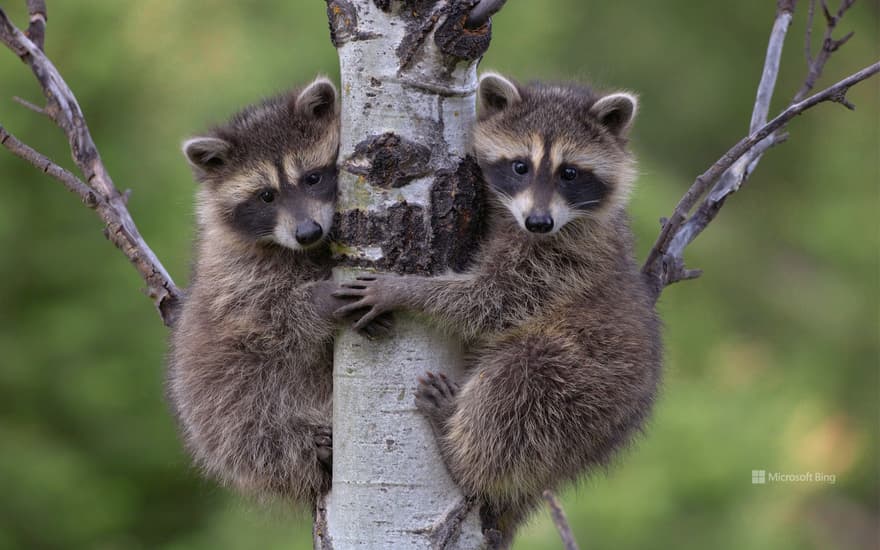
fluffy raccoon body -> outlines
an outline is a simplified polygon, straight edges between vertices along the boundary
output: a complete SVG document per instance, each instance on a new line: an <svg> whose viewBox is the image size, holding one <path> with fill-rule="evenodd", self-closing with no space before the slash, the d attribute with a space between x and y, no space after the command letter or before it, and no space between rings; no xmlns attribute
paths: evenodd
<svg viewBox="0 0 880 550"><path fill-rule="evenodd" d="M305 504L330 487L333 311L338 305L329 296L330 254L323 240L332 223L337 187L336 160L339 134L335 87L324 78L302 88L244 109L226 124L184 143L184 150L198 181L196 258L181 317L172 330L166 394L179 422L182 438L196 465L208 476L255 498L278 497Z"/></svg>
<svg viewBox="0 0 880 550"><path fill-rule="evenodd" d="M574 480L588 470L605 465L642 427L650 413L659 382L662 356L659 324L652 301L633 258L633 243L624 206L636 171L625 140L636 109L636 99L626 92L603 96L577 86L518 85L496 74L482 77L479 91L480 117L474 133L474 150L495 201L489 233L470 271L438 277L379 275L345 285L335 294L351 301L344 312L371 307L355 326L365 325L383 311L402 308L422 313L442 328L460 336L470 345L466 379L454 382L430 372L421 380L415 403L430 421L449 472L465 493L482 499L485 524L500 531L507 545L516 527L539 501L543 490Z"/></svg>

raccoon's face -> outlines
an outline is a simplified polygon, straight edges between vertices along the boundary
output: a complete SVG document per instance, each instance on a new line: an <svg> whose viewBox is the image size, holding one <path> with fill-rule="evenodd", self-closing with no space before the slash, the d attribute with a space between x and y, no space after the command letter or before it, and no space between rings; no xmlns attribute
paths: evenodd
<svg viewBox="0 0 880 550"><path fill-rule="evenodd" d="M636 111L636 98L627 92L598 97L585 88L535 85L520 87L499 75L489 73L481 78L479 90L480 120L475 128L474 145L476 156L491 190L524 230L534 234L554 234L572 220L585 216L596 217L624 205L633 178L634 164L631 156L626 150L626 136Z"/></svg>
<svg viewBox="0 0 880 550"><path fill-rule="evenodd" d="M320 243L332 226L337 187L337 176L335 162L319 164L301 163L294 152L282 159L254 163L218 185L211 203L217 219L240 238L258 243L272 243L296 250L306 249Z"/></svg>
<svg viewBox="0 0 880 550"><path fill-rule="evenodd" d="M215 129L211 136L194 138L184 143L184 151L203 187L200 214L204 224L221 226L241 240L255 244L275 244L294 250L302 250L318 245L331 229L337 192L338 116L336 110L336 90L329 81L320 78L298 94L286 94L248 108L237 115L224 127Z"/></svg>

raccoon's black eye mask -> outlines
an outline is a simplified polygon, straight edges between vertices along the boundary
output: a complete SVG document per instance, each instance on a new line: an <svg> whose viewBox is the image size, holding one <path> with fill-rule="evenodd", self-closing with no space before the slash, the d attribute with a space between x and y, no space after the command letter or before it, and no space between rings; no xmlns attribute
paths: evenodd
<svg viewBox="0 0 880 550"><path fill-rule="evenodd" d="M271 236L274 232L277 219L277 209L275 204L277 196L276 190L271 189L262 189L246 200L230 207L225 216L226 222L242 236L256 240Z"/></svg>
<svg viewBox="0 0 880 550"><path fill-rule="evenodd" d="M529 161L525 159L517 159L513 160L505 159L501 159L491 164L484 169L484 174L488 182L496 191L509 196L513 196L529 186L530 178L524 176L528 175L532 168Z"/></svg>
<svg viewBox="0 0 880 550"><path fill-rule="evenodd" d="M558 192L566 201L569 206L574 209L589 210L597 208L611 191L610 187L592 171L564 165L558 172Z"/></svg>

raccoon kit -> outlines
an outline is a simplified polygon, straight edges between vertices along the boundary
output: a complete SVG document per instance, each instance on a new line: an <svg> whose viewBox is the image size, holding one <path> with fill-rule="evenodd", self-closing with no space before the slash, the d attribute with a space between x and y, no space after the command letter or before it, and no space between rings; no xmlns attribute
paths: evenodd
<svg viewBox="0 0 880 550"><path fill-rule="evenodd" d="M275 97L243 110L224 125L184 143L184 152L199 182L196 208L198 227L194 271L181 316L172 330L167 392L185 443L196 464L208 475L253 497L276 496L307 504L330 485L333 310L340 305L330 295L330 255L324 239L332 223L336 196L339 125L335 88L327 79L318 79L303 89Z"/></svg>
<svg viewBox="0 0 880 550"><path fill-rule="evenodd" d="M493 73L482 77L478 93L480 113L472 145L494 200L489 232L470 271L437 277L378 275L344 285L335 294L350 300L344 312L370 308L355 326L364 326L383 311L402 308L425 314L442 328L462 337L470 347L466 379L457 382L428 372L420 381L415 404L431 423L448 470L465 493L482 499L485 524L500 531L506 542L546 489L571 481L592 468L603 465L641 429L652 408L661 370L661 336L652 300L633 259L632 238L625 207L635 173L634 159L627 149L627 136L636 111L636 98L623 92L603 96L581 86L519 85Z"/></svg>

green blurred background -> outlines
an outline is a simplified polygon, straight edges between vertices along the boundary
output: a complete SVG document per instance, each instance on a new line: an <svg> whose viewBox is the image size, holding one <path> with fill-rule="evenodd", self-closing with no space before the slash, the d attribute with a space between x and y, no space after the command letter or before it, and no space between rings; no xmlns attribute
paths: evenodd
<svg viewBox="0 0 880 550"><path fill-rule="evenodd" d="M878 176L878 78L850 91L856 113L826 103L790 124L791 139L768 154L744 191L732 198L714 224L688 249L688 263L706 270L703 278L666 289L660 305L666 328L667 361L664 390L647 436L611 470L563 494L577 538L585 548L779 549L876 547L878 532L878 366L880 251ZM103 549L310 548L309 522L252 506L194 475L183 455L161 393L166 333L126 259L102 238L97 218L57 183L0 149L0 548ZM144 235L179 283L187 282L194 184L178 148L182 138L254 100L322 72L337 76L337 59L328 37L323 1L203 2L80 0L51 2L47 50L78 96L104 159L119 188L132 188L130 208ZM643 103L634 138L642 173L632 207L641 258L689 182L746 132L775 2L607 2L514 0L495 19L493 46L482 64L521 79L572 78L639 91ZM28 70L5 49L0 56L0 120L12 133L70 167L68 146L52 124L9 100L14 94L40 103L41 96ZM862 0L841 25L857 34L831 61L822 82L828 84L878 58L878 4ZM802 2L786 46L774 109L783 108L804 76L803 34L807 2ZM561 548L546 512L522 533L516 548ZM751 471L833 474L837 482L751 484ZM3 5L20 25L27 22L22 0Z"/></svg>

